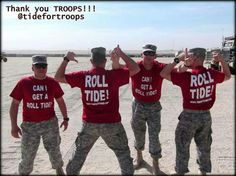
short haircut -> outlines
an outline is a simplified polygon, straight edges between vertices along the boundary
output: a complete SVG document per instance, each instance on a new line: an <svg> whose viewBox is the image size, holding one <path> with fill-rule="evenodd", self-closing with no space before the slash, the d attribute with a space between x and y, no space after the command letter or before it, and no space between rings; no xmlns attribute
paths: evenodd
<svg viewBox="0 0 236 176"><path fill-rule="evenodd" d="M106 49L102 47L95 47L97 48L92 48L91 51L91 58L94 64L97 65L103 64L106 60Z"/></svg>
<svg viewBox="0 0 236 176"><path fill-rule="evenodd" d="M205 59L206 55L206 49L204 48L193 48L191 49L187 52L192 53L193 53L193 55L197 57L202 59L203 61Z"/></svg>

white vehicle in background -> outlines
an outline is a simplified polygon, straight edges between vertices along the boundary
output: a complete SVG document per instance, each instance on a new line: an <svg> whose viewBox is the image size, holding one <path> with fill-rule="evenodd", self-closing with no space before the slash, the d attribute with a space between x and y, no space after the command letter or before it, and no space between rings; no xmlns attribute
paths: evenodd
<svg viewBox="0 0 236 176"><path fill-rule="evenodd" d="M225 60L228 64L230 68L231 74L235 74L235 36L230 36L228 37L224 37L223 41L222 42L222 47L220 48L212 48L207 50L206 58L206 62L205 63L210 65L210 67L212 67L218 70L220 69L220 67L219 63L213 63L212 60L212 56L211 52L215 51L219 51L223 56Z"/></svg>
<svg viewBox="0 0 236 176"><path fill-rule="evenodd" d="M225 37L223 42L222 45L222 53L225 59L228 63L233 62L235 59L235 37L233 36L229 36L231 37Z"/></svg>

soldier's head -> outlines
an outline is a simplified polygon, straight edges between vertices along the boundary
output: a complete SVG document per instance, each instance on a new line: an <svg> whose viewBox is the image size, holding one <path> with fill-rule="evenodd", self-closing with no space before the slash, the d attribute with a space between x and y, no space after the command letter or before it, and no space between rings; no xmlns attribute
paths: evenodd
<svg viewBox="0 0 236 176"><path fill-rule="evenodd" d="M157 47L155 45L149 44L147 44L143 46L142 49L141 57L144 59L144 62L153 62L153 61L156 57L156 51Z"/></svg>
<svg viewBox="0 0 236 176"><path fill-rule="evenodd" d="M206 54L206 50L205 48L201 48L197 47L199 48L195 48L189 49L188 53L187 51L187 56L185 60L185 65L193 67L198 66L202 66L204 62Z"/></svg>
<svg viewBox="0 0 236 176"><path fill-rule="evenodd" d="M32 57L32 69L34 73L35 78L40 79L44 79L46 77L47 69L47 57L43 55L35 55L33 56Z"/></svg>
<svg viewBox="0 0 236 176"><path fill-rule="evenodd" d="M106 57L106 49L103 47L94 47L96 48L92 48L91 51L91 58L90 60L92 64L96 67L103 67L104 69L107 60Z"/></svg>

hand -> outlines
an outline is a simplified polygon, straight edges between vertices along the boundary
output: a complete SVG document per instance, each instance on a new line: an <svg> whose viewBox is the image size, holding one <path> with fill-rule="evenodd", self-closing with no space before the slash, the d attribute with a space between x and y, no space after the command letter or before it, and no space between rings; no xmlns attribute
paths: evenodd
<svg viewBox="0 0 236 176"><path fill-rule="evenodd" d="M111 57L111 61L115 62L119 62L119 58L120 58L115 52L114 50L110 53Z"/></svg>
<svg viewBox="0 0 236 176"><path fill-rule="evenodd" d="M75 59L76 54L73 52L69 52L71 51L67 52L68 53L64 56L67 57L70 61L74 61L78 63L78 60Z"/></svg>
<svg viewBox="0 0 236 176"><path fill-rule="evenodd" d="M184 61L188 55L188 52L186 47L185 52L181 51L178 52L175 57L179 58L180 61Z"/></svg>
<svg viewBox="0 0 236 176"><path fill-rule="evenodd" d="M119 61L120 57L114 52L114 49L111 53L112 68L113 69L119 69L120 68L120 64Z"/></svg>
<svg viewBox="0 0 236 176"><path fill-rule="evenodd" d="M211 61L216 62L220 62L224 61L224 59L220 53L215 51L212 52L213 60Z"/></svg>
<svg viewBox="0 0 236 176"><path fill-rule="evenodd" d="M17 126L11 129L11 135L15 138L20 138L19 133L22 137L22 134L21 129Z"/></svg>
<svg viewBox="0 0 236 176"><path fill-rule="evenodd" d="M64 131L67 129L68 125L68 121L65 120L61 123L60 128L63 126L64 126L63 132Z"/></svg>
<svg viewBox="0 0 236 176"><path fill-rule="evenodd" d="M116 48L115 47L113 51L120 57L122 52L121 48L119 47L119 43Z"/></svg>

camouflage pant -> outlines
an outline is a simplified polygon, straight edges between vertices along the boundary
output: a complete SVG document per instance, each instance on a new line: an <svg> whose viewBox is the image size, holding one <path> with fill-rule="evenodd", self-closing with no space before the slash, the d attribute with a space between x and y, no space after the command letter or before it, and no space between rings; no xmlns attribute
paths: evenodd
<svg viewBox="0 0 236 176"><path fill-rule="evenodd" d="M146 124L146 122L148 126L149 140L149 154L150 152L152 158L157 159L162 157L161 152L161 145L159 139L159 135L161 128L161 110L162 108L160 102L150 103L149 104L145 103L138 102L137 100L134 100L132 104L132 117L131 124L134 134L135 138L134 147L139 150L144 150L145 142Z"/></svg>
<svg viewBox="0 0 236 176"><path fill-rule="evenodd" d="M22 130L21 151L21 160L19 164L19 174L22 175L26 175L32 172L34 160L39 146L40 144L40 139L42 135L42 137L43 143L46 150L48 152L50 161L51 161L52 167L54 169L58 168L63 166L62 156L60 150L60 145L61 139L59 134L58 119L54 118L47 121L40 122L34 123L36 122L23 122L21 125Z"/></svg>
<svg viewBox="0 0 236 176"><path fill-rule="evenodd" d="M197 151L198 155L197 162L200 166L199 170L207 172L211 172L211 164L210 155L212 139L211 135L212 131L211 126L212 122L211 118L210 111L196 111L194 112L190 110L186 111L184 111L180 114L179 118L179 122L176 129L175 133L176 153L176 165L175 169L177 173L184 173L189 172L188 167L189 156L189 152L190 144L193 137L194 139L197 147Z"/></svg>
<svg viewBox="0 0 236 176"><path fill-rule="evenodd" d="M72 158L69 162L66 168L66 171L68 175L78 175L88 154L90 150L98 138L101 136L109 148L113 150L118 159L118 160L121 170L122 175L132 175L134 171L133 168L132 159L130 155L130 149L129 149L127 136L122 124L120 123L105 124L101 124L89 123L83 122L83 125L81 131L79 132L77 137L75 141L76 149L73 154Z"/></svg>

